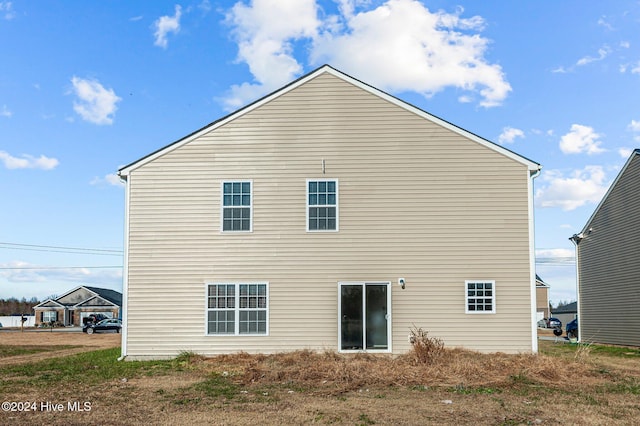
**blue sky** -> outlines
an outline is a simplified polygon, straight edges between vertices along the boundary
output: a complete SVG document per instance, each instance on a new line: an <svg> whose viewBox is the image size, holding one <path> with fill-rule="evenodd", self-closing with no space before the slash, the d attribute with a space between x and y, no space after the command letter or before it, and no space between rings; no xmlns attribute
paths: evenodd
<svg viewBox="0 0 640 426"><path fill-rule="evenodd" d="M640 2L636 0L604 2L536 0L504 1L327 0L161 1L0 1L0 230L0 297L46 298L84 284L122 290L124 190L116 175L118 169L186 135L326 63L459 126L542 164L544 172L535 180L537 273L551 286L551 301L575 300L575 268L573 247L567 238L580 231L631 152L640 143Z"/></svg>

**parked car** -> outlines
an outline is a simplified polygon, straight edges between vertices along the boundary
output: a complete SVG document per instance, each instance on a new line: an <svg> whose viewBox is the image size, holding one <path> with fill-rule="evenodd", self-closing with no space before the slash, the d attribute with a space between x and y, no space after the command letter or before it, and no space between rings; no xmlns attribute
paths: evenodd
<svg viewBox="0 0 640 426"><path fill-rule="evenodd" d="M122 327L121 320L117 319L105 319L96 323L87 323L83 328L83 333L91 334L99 332L114 331L119 334Z"/></svg>
<svg viewBox="0 0 640 426"><path fill-rule="evenodd" d="M571 339L574 338L578 339L578 325L577 318L566 324L566 332L567 338Z"/></svg>
<svg viewBox="0 0 640 426"><path fill-rule="evenodd" d="M559 319L554 317L550 317L548 320L547 325L548 323L548 328L562 328L562 323Z"/></svg>

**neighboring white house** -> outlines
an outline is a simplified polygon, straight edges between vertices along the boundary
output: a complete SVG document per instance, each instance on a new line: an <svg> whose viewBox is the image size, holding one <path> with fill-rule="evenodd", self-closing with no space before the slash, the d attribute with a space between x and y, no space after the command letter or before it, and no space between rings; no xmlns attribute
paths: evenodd
<svg viewBox="0 0 640 426"><path fill-rule="evenodd" d="M244 351L268 353L300 349L400 353L410 350L409 329L419 326L451 347L464 347L485 352L537 352L533 224L533 179L539 172L539 164L430 114L326 65L273 93L119 170L126 187L123 356L132 359L172 357L185 350L207 355Z"/></svg>

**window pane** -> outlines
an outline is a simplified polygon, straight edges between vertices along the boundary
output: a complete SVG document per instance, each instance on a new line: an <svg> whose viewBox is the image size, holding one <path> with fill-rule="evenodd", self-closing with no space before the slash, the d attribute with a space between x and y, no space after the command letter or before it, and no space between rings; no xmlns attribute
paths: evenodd
<svg viewBox="0 0 640 426"><path fill-rule="evenodd" d="M327 191L330 192L335 193L336 191L336 182L334 181L331 181L327 182Z"/></svg>
<svg viewBox="0 0 640 426"><path fill-rule="evenodd" d="M250 206L250 196L248 195L242 195L242 205L245 206Z"/></svg>
<svg viewBox="0 0 640 426"><path fill-rule="evenodd" d="M232 184L228 182L227 182L223 184L223 190L224 194L230 194L232 191Z"/></svg>
<svg viewBox="0 0 640 426"><path fill-rule="evenodd" d="M250 192L250 183L248 182L243 182L242 185L242 193L245 194L249 194Z"/></svg>
<svg viewBox="0 0 640 426"><path fill-rule="evenodd" d="M318 182L318 192L326 192L327 183L320 181L322 182Z"/></svg>
<svg viewBox="0 0 640 426"><path fill-rule="evenodd" d="M318 198L316 194L310 194L309 197L309 205L317 205L318 203Z"/></svg>

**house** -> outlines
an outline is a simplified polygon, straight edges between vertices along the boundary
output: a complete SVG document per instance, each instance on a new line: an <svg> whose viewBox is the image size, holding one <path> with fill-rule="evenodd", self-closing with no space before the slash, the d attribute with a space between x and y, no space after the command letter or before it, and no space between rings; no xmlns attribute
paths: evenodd
<svg viewBox="0 0 640 426"><path fill-rule="evenodd" d="M635 149L632 153L605 195L581 231L570 238L576 248L579 339L583 341L598 343L640 346L640 321L638 277L640 277L640 263L637 258L640 251L640 149Z"/></svg>
<svg viewBox="0 0 640 426"><path fill-rule="evenodd" d="M537 313L536 322L541 320L545 318L549 318L550 316L549 299L548 295L550 286L546 283L536 274L536 307Z"/></svg>
<svg viewBox="0 0 640 426"><path fill-rule="evenodd" d="M84 318L92 314L102 314L108 317L115 318L119 318L121 313L122 299L122 294L114 290L87 286L79 286L53 299L48 299L37 305L33 308L35 312L35 325L54 322L64 326L82 326Z"/></svg>
<svg viewBox="0 0 640 426"><path fill-rule="evenodd" d="M185 350L205 355L239 352L268 353L301 349L402 354L410 349L409 332L415 325L442 339L446 345L488 352L533 352L537 351L532 188L539 164L421 110L329 66L322 66L279 90L118 170L126 185L123 358L134 359L173 357Z"/></svg>
<svg viewBox="0 0 640 426"><path fill-rule="evenodd" d="M577 302L572 302L568 304L561 306L557 308L553 309L552 315L561 321L564 327L569 322L576 318L577 314Z"/></svg>

